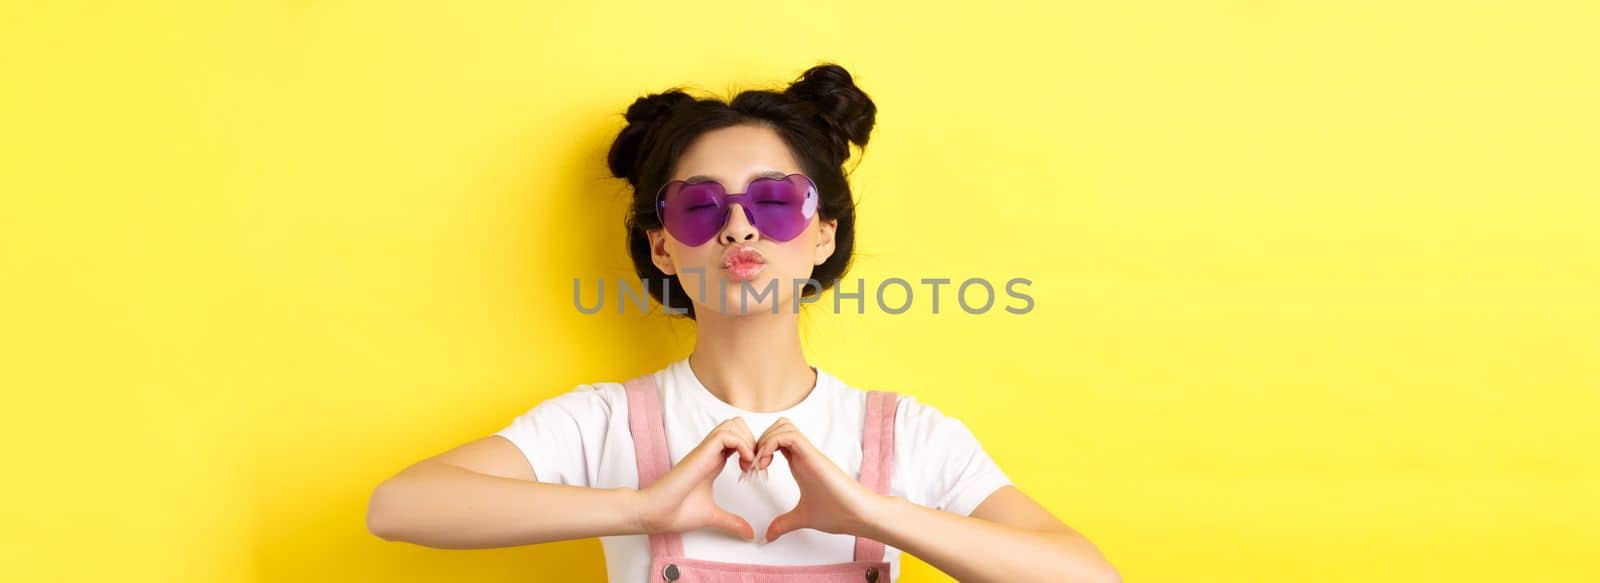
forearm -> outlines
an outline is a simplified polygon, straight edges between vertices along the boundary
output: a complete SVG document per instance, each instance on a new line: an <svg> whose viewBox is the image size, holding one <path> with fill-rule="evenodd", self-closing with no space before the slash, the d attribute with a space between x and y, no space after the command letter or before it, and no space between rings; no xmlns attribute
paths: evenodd
<svg viewBox="0 0 1600 583"><path fill-rule="evenodd" d="M1118 582L1121 578L1088 540L1074 532L1026 530L917 505L899 497L883 497L871 518L859 526L860 534L911 554L962 582L1036 581L1045 582Z"/></svg>
<svg viewBox="0 0 1600 583"><path fill-rule="evenodd" d="M413 466L381 484L373 493L368 512L368 529L384 540L403 541L431 547L457 549L503 547L603 536L641 533L631 512L637 491L629 488L602 489L544 483L487 475L445 463L426 463Z"/></svg>

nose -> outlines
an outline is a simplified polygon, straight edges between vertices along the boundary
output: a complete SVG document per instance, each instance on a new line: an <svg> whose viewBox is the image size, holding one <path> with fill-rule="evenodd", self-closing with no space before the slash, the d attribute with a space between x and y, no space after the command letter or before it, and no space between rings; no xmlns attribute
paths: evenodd
<svg viewBox="0 0 1600 583"><path fill-rule="evenodd" d="M733 203L729 209L729 217L726 224L718 237L719 242L726 244L731 244L754 240L759 235L742 203Z"/></svg>

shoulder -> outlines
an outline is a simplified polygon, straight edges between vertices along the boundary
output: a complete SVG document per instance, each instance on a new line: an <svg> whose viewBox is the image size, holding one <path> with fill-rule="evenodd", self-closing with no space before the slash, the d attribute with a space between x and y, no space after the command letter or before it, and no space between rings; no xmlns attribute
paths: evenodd
<svg viewBox="0 0 1600 583"><path fill-rule="evenodd" d="M602 420L617 414L626 415L626 392L623 384L619 382L601 381L597 382L579 384L570 389L545 398L531 405L519 418L526 420L550 420L560 418L579 420L595 419Z"/></svg>
<svg viewBox="0 0 1600 583"><path fill-rule="evenodd" d="M934 437L949 437L953 433L970 433L960 419L947 414L939 408L912 395L900 394L896 410L896 423L897 431L902 432L914 441L924 443Z"/></svg>
<svg viewBox="0 0 1600 583"><path fill-rule="evenodd" d="M558 394L549 398L545 402L559 408L577 409L582 408L597 408L608 409L620 402L625 402L625 391L624 386L621 382L601 381L597 382L579 384L567 391Z"/></svg>
<svg viewBox="0 0 1600 583"><path fill-rule="evenodd" d="M520 449L530 464L537 479L542 482L586 486L599 483L603 461L604 445L613 440L608 437L617 431L619 414L625 427L626 409L623 384L614 382L595 382L580 384L539 401L494 434L509 440Z"/></svg>
<svg viewBox="0 0 1600 583"><path fill-rule="evenodd" d="M829 375L832 396L835 401L859 414L863 411L868 398L873 392L890 393L896 394L895 425L898 434L912 433L912 437L943 428L947 430L952 427L961 425L959 420L946 414L935 406L922 400L911 394L903 392L854 386L835 377Z"/></svg>
<svg viewBox="0 0 1600 583"><path fill-rule="evenodd" d="M887 392L896 394L894 426L897 451L914 455L950 452L952 446L976 445L976 439L963 421L934 405L908 393L878 389L857 388L840 382L839 387L841 400L858 416L864 411L867 398L873 392Z"/></svg>
<svg viewBox="0 0 1600 583"><path fill-rule="evenodd" d="M897 459L904 459L903 467L897 469L906 473L910 499L914 502L937 509L967 515L990 494L1010 481L965 422L933 405L912 397L904 397L897 411L895 445Z"/></svg>

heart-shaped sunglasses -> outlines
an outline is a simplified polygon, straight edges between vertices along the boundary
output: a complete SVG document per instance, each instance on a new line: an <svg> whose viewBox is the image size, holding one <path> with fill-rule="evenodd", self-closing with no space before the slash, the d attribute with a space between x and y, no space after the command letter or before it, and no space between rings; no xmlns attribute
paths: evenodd
<svg viewBox="0 0 1600 583"><path fill-rule="evenodd" d="M699 246L716 236L726 225L731 215L732 203L739 203L749 221L763 235L780 242L792 240L803 232L817 212L818 194L814 182L803 174L790 174L781 178L761 177L752 181L744 193L728 194L720 183L712 181L690 183L680 180L671 181L661 187L656 197L656 213L661 223L672 236L687 246Z"/></svg>

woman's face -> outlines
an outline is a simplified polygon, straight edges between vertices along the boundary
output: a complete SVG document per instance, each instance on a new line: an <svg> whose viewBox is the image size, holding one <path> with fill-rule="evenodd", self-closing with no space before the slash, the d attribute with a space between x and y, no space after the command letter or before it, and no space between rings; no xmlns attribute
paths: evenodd
<svg viewBox="0 0 1600 583"><path fill-rule="evenodd" d="M675 275L694 303L696 315L717 312L732 315L771 314L775 304L780 314L792 313L799 283L811 276L814 267L824 262L833 253L835 221L813 217L801 235L782 243L762 234L748 219L740 202L732 204L726 225L711 240L691 248L661 228L648 231L654 264L666 274ZM689 180L693 177L705 177L720 183L728 193L745 193L751 181L762 176L779 177L804 171L776 130L760 125L737 125L706 132L688 146L669 180ZM760 254L763 265L751 265L736 261L733 267L724 267L731 249L746 247Z"/></svg>

